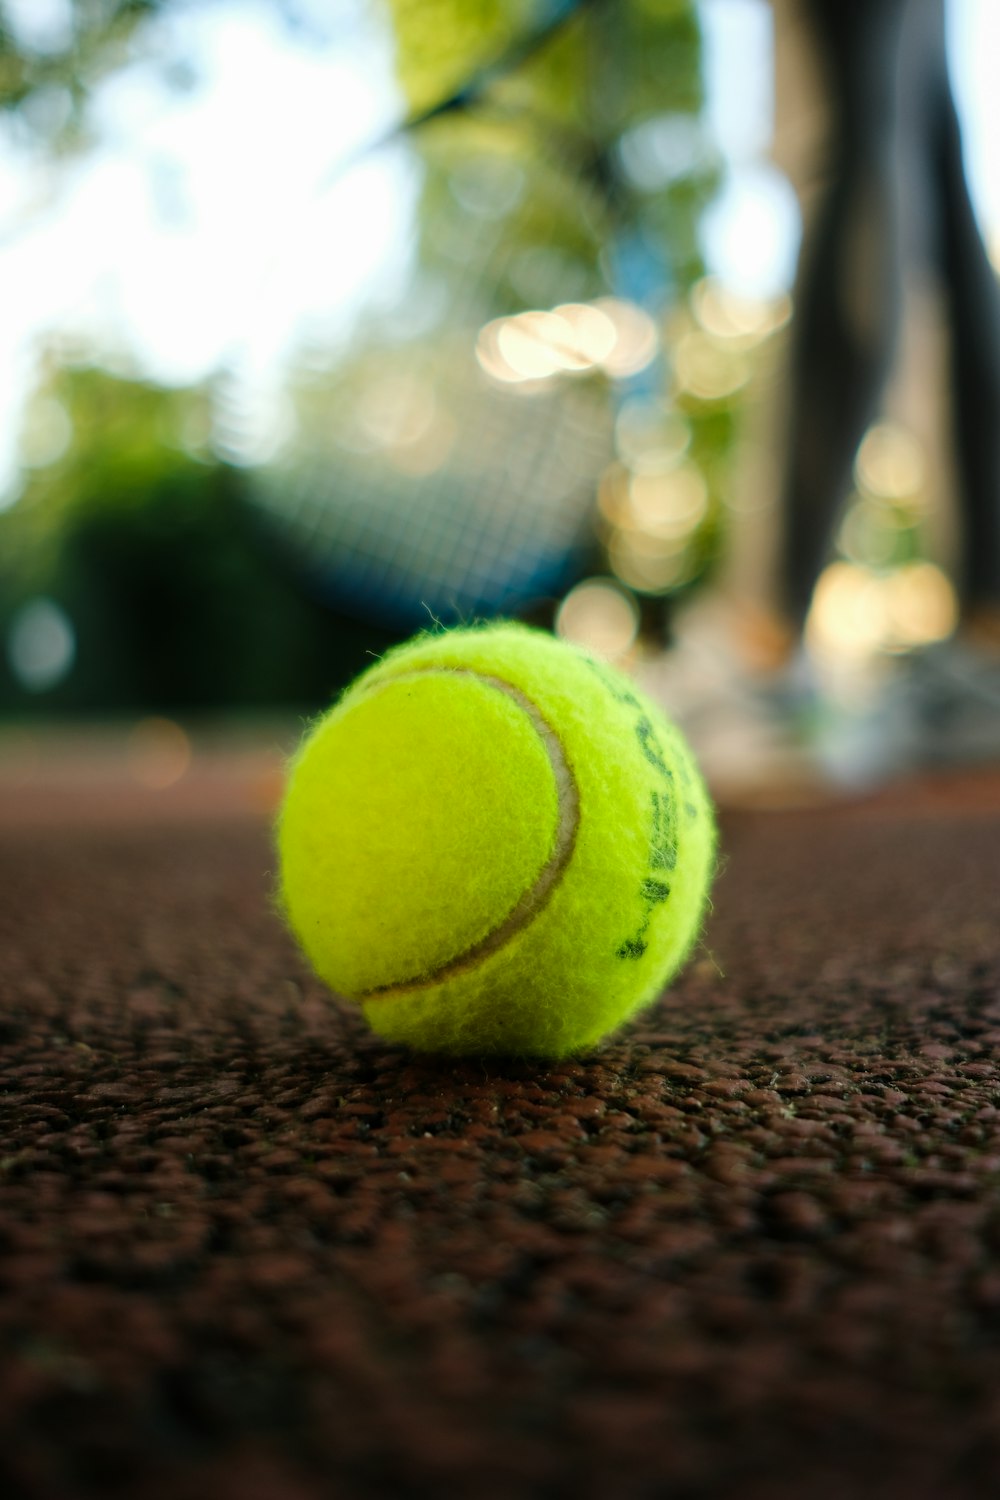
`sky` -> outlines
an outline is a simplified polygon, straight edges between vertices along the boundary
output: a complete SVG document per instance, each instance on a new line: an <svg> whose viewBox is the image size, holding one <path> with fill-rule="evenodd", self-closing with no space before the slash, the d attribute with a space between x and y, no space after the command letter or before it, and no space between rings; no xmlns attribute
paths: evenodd
<svg viewBox="0 0 1000 1500"><path fill-rule="evenodd" d="M292 38L268 6L234 2L187 9L182 26L160 23L157 52L165 63L193 56L200 83L191 93L174 93L145 62L112 77L97 93L95 117L101 143L96 151L47 173L0 142L0 490L12 471L14 426L39 338L46 330L61 328L97 342L112 358L133 350L144 373L170 384L196 383L233 358L266 365L291 336L290 324L307 315L319 323L354 305L365 286L402 269L415 186L400 153L384 153L339 177L334 191L323 187L366 144L380 138L399 112L387 40L369 25L359 2L348 46L318 54Z"/></svg>
<svg viewBox="0 0 1000 1500"><path fill-rule="evenodd" d="M46 170L0 134L0 506L16 499L16 432L40 341L52 329L66 329L98 342L112 363L128 354L145 374L172 384L196 382L228 363L268 376L304 325L334 333L364 296L405 277L418 182L402 150L382 151L345 170L400 114L389 47L361 0L345 0L342 11L351 16L350 46L319 53L291 37L265 5L225 0L160 24L159 52L166 61L194 56L199 83L189 92L174 93L139 62L106 82L96 100L101 147L82 160ZM767 160L772 118L771 12L764 0L702 0L708 125L727 166L724 190L705 220L705 247L711 268L741 292L769 297L788 288L794 271L800 225L793 193ZM994 89L994 61L1000 54L1000 5L996 0L949 0L949 43L972 188L981 221L993 239L1000 238L1000 166L989 143L1000 139L1000 94ZM65 21L65 0L0 0L9 19L33 27L40 46Z"/></svg>
<svg viewBox="0 0 1000 1500"><path fill-rule="evenodd" d="M752 295L770 295L791 286L801 226L795 200L785 179L767 163L773 120L773 71L771 65L771 9L765 0L702 0L700 6L705 46L708 115L729 169L726 186L708 215L706 248L714 270L733 286ZM980 222L993 246L1000 242L1000 167L994 143L1000 140L1000 94L996 87L996 64L1000 54L1000 3L996 0L946 0L949 64L963 132L966 170Z"/></svg>

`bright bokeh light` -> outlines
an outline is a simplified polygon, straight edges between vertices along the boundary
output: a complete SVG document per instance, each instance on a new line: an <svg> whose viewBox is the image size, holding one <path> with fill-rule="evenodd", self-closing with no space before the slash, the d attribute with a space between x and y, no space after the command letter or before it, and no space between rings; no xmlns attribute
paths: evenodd
<svg viewBox="0 0 1000 1500"><path fill-rule="evenodd" d="M655 538L687 538L704 519L708 508L708 489L703 474L692 464L685 464L664 472L647 471L634 474L629 483L630 508L636 529Z"/></svg>
<svg viewBox="0 0 1000 1500"><path fill-rule="evenodd" d="M54 52L60 52L72 43L73 29L73 14L70 0L4 0L0 7L4 21L24 48L41 58Z"/></svg>
<svg viewBox="0 0 1000 1500"><path fill-rule="evenodd" d="M680 392L706 402L721 401L733 395L745 385L750 377L751 369L747 356L739 349L727 348L701 331L691 331L681 336L673 350L674 370L677 387Z"/></svg>
<svg viewBox="0 0 1000 1500"><path fill-rule="evenodd" d="M70 0L3 0L2 9L4 20L24 47L39 56L57 53L70 45L73 33L73 16Z"/></svg>
<svg viewBox="0 0 1000 1500"><path fill-rule="evenodd" d="M597 497L599 510L605 521L613 527L628 528L633 524L630 490L631 472L627 466L617 462L608 466L599 480Z"/></svg>
<svg viewBox="0 0 1000 1500"><path fill-rule="evenodd" d="M9 664L13 675L28 692L41 693L54 687L65 678L72 667L76 652L76 637L71 621L59 604L49 598L39 597L26 603L15 613L9 626L6 645Z"/></svg>
<svg viewBox="0 0 1000 1500"><path fill-rule="evenodd" d="M634 395L623 402L617 416L615 430L615 449L622 461L635 469L650 466L661 468L680 461L691 443L690 423L682 414L665 408L662 401Z"/></svg>
<svg viewBox="0 0 1000 1500"><path fill-rule="evenodd" d="M61 402L53 398L43 398L35 401L29 406L21 433L20 444L20 462L27 468L44 468L58 461L69 448L73 435L73 426L69 413Z"/></svg>
<svg viewBox="0 0 1000 1500"><path fill-rule="evenodd" d="M608 543L608 556L614 574L623 584L637 592L654 595L668 593L688 580L692 573L686 547L686 538L682 536L655 537L641 531L622 530L613 534Z"/></svg>
<svg viewBox="0 0 1000 1500"><path fill-rule="evenodd" d="M836 562L825 569L817 585L807 626L808 645L821 658L835 662L864 661L881 652L906 652L948 638L957 623L957 605L953 586L939 567L919 561L882 574L850 562Z"/></svg>
<svg viewBox="0 0 1000 1500"><path fill-rule="evenodd" d="M870 428L859 449L855 465L856 480L860 488L869 495L886 500L902 500L912 498L920 491L925 479L925 461L922 446L914 436L897 424L884 422Z"/></svg>
<svg viewBox="0 0 1000 1500"><path fill-rule="evenodd" d="M594 578L586 580L574 587L561 603L556 617L555 626L557 634L607 660L620 661L628 655L638 638L639 612L634 597L612 579Z"/></svg>
<svg viewBox="0 0 1000 1500"><path fill-rule="evenodd" d="M448 460L456 444L459 434L457 420L449 413L436 407L433 419L418 436L393 445L389 452L390 461L399 472L414 477L428 476L439 471Z"/></svg>
<svg viewBox="0 0 1000 1500"><path fill-rule="evenodd" d="M181 726L171 720L160 717L148 717L139 721L130 732L127 744L127 755L130 774L141 785L152 790L164 790L179 781L189 767L193 755L189 738Z"/></svg>
<svg viewBox="0 0 1000 1500"><path fill-rule="evenodd" d="M766 0L703 0L698 9L703 35L706 112L710 130L725 169L722 187L703 219L701 230L706 261L721 282L735 294L751 299L770 298L787 292L793 281L801 231L799 208L789 181L769 163L774 111L774 18Z"/></svg>
<svg viewBox="0 0 1000 1500"><path fill-rule="evenodd" d="M617 304L612 303L610 308L599 303L592 304L580 303L563 305L556 310L569 326L572 348L583 367L602 365L613 357L620 338L621 313L616 320L612 310Z"/></svg>
<svg viewBox="0 0 1000 1500"><path fill-rule="evenodd" d="M996 85L997 59L1000 55L1000 7L995 0L949 0L945 8L949 62L957 108L963 130L963 157L971 195L981 224L992 245L1000 245L1000 179L996 143L1000 138L1000 92ZM994 260L1000 271L1000 254Z"/></svg>
<svg viewBox="0 0 1000 1500"><path fill-rule="evenodd" d="M767 299L742 295L734 291L716 276L705 276L695 284L690 294L691 306L700 327L714 339L743 348L752 348L787 323L791 315L791 299L786 293Z"/></svg>
<svg viewBox="0 0 1000 1500"><path fill-rule="evenodd" d="M811 648L821 656L837 658L866 658L878 651L884 643L885 613L880 578L862 567L846 562L836 562L827 567L817 582L807 625L807 635Z"/></svg>
<svg viewBox="0 0 1000 1500"><path fill-rule="evenodd" d="M711 268L725 284L742 297L768 299L786 293L794 281L801 230L801 217L795 193L787 178L766 162L731 169L717 198L708 206L702 225L705 254Z"/></svg>
<svg viewBox="0 0 1000 1500"><path fill-rule="evenodd" d="M521 380L542 379L561 371L585 369L591 364L575 346L571 324L557 312L526 312L518 316L501 320L497 332L497 349L503 366L512 372L513 378Z"/></svg>
<svg viewBox="0 0 1000 1500"><path fill-rule="evenodd" d="M885 579L887 625L887 650L907 650L929 645L950 636L956 627L958 618L957 600L951 582L939 567L929 562L916 562L897 569Z"/></svg>
<svg viewBox="0 0 1000 1500"><path fill-rule="evenodd" d="M481 329L476 342L476 357L483 371L499 382L511 385L545 380L557 375L598 371L615 378L624 378L640 371L655 358L660 343L654 322L642 308L621 299L606 297L589 304L563 304L551 310L532 310L492 320Z"/></svg>
<svg viewBox="0 0 1000 1500"><path fill-rule="evenodd" d="M692 545L711 509L709 487L702 469L689 456L692 434L689 418L669 406L645 396L633 396L622 405L616 424L615 445L619 458L603 471L598 485L597 500L602 534L612 572L627 589L644 594L667 594L693 577L694 553Z"/></svg>
<svg viewBox="0 0 1000 1500"><path fill-rule="evenodd" d="M385 375L364 389L355 407L360 435L367 440L365 445L382 450L417 444L434 422L437 409L437 401L433 388L426 383L418 382L411 374Z"/></svg>
<svg viewBox="0 0 1000 1500"><path fill-rule="evenodd" d="M626 300L608 297L600 299L594 305L611 319L615 330L615 343L601 363L605 371L614 378L627 378L640 372L656 358L659 347L659 337L653 319L639 306Z"/></svg>
<svg viewBox="0 0 1000 1500"><path fill-rule="evenodd" d="M279 453L295 432L295 412L285 393L275 394L269 382L242 380L217 382L212 413L211 441L215 451L228 462L242 466L250 466L267 462Z"/></svg>
<svg viewBox="0 0 1000 1500"><path fill-rule="evenodd" d="M703 66L707 112L716 146L732 162L754 161L767 153L772 139L774 111L774 18L768 0L708 0L698 6L703 42Z"/></svg>
<svg viewBox="0 0 1000 1500"><path fill-rule="evenodd" d="M896 557L900 534L909 524L909 518L899 507L863 494L853 496L837 536L840 548L848 560L878 570L891 566Z"/></svg>
<svg viewBox="0 0 1000 1500"><path fill-rule="evenodd" d="M709 131L702 121L684 113L665 113L644 120L625 132L619 144L619 156L625 175L635 189L641 192L659 192L673 182L708 168L714 163L715 152Z"/></svg>

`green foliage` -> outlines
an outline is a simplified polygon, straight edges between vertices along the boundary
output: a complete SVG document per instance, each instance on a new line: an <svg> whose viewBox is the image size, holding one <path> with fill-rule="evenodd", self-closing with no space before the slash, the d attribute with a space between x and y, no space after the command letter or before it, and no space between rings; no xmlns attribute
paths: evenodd
<svg viewBox="0 0 1000 1500"><path fill-rule="evenodd" d="M187 0L66 0L67 25L52 24L43 32L36 30L38 22L23 24L35 0L23 1L14 16L7 14L0 0L0 119L13 118L24 135L54 152L78 149L90 143L88 110L93 94L103 80L135 58L157 60L150 39L155 35L151 23L161 16L176 13L182 28L193 11ZM305 19L296 0L263 0L293 35L298 35L307 45L316 40L329 42L318 17ZM174 68L166 57L164 71L174 85L187 81L184 68ZM50 6L38 5L43 23ZM337 25L335 14L328 23L331 29Z"/></svg>
<svg viewBox="0 0 1000 1500"><path fill-rule="evenodd" d="M379 0L394 29L396 71L408 105L411 125L392 139L414 161L420 182L413 277L400 300L372 306L359 319L348 347L335 350L329 363L308 360L306 378L289 382L289 395L297 416L297 451L309 473L312 504L287 524L320 534L319 514L336 533L337 515L368 475L383 498L397 494L401 517L410 514L407 480L394 478L392 460L367 450L361 414L367 384L392 384L376 372L395 369L426 383L434 370L447 397L442 403L463 433L480 423L477 453L489 453L509 391L490 409L488 376L471 359L481 325L513 313L615 295L644 304L664 330L670 306L685 305L688 289L705 273L697 234L702 211L716 184L710 150L700 144L702 96L700 32L692 3L646 5L630 0L554 5L532 0L501 4L486 0ZM601 375L566 378L562 389L579 397L582 378L597 386L604 451L589 447L592 477L578 487L582 530L602 466L613 458L612 415L618 398L636 393L671 404L670 351L620 384ZM714 503L692 546L685 582L703 576L716 552L721 511L715 474L733 430L715 402L707 412L695 402L689 415L693 459L704 471ZM665 120L694 145L641 185L628 168L628 136L648 125L655 130ZM433 472L436 489L456 511L471 513L487 485L479 465L458 461L454 445ZM528 451L530 402L544 400L540 391L525 393L525 422L509 439ZM326 465L337 473L340 489L317 478ZM544 485L541 459L527 485ZM544 390L553 402L561 377Z"/></svg>
<svg viewBox="0 0 1000 1500"><path fill-rule="evenodd" d="M69 9L70 22L64 36L53 35L44 46L35 45L0 14L0 114L17 111L27 128L56 147L76 143L83 131L85 107L91 89L101 78L126 62L135 34L144 21L160 9L164 0L72 0Z"/></svg>
<svg viewBox="0 0 1000 1500"><path fill-rule="evenodd" d="M57 369L49 380L43 399L62 403L72 420L75 440L62 458L30 475L23 496L0 519L0 641L18 607L37 595L52 599L68 614L77 639L76 663L67 677L43 695L31 696L14 678L5 660L0 665L0 710L21 714L35 710L159 711L323 702L362 662L365 647L385 644L337 620L274 560L274 539L263 533L258 515L244 504L241 473L183 449L183 435L204 412L207 393L169 391L88 368Z"/></svg>
<svg viewBox="0 0 1000 1500"><path fill-rule="evenodd" d="M664 117L689 121L696 135L702 100L700 35L694 0L597 0L560 10L539 0L374 0L392 25L399 82L411 113L432 115L406 136L422 175L416 303L425 289L444 291L448 312L423 335L447 348L456 327L467 335L492 316L615 292L663 310L682 303L703 271L697 226L717 182L708 150L643 184L628 174L626 148L633 132ZM262 509L246 504L243 474L211 459L203 438L209 424L209 392L168 391L91 368L50 370L38 397L68 413L74 439L62 457L30 469L23 496L0 520L0 648L14 611L29 598L50 597L67 612L77 636L74 671L44 695L31 700L9 674L0 650L0 713L32 707L146 710L321 700L356 669L363 651L386 643L336 618L308 592L312 582L285 563ZM0 22L0 109L54 150L87 143L87 102L98 82L136 55L149 56L155 16L180 9L179 0L71 0L72 31L57 45L33 47ZM717 496L733 430L733 405L691 409L692 454ZM699 575L717 548L718 505L693 545ZM657 379L666 409L670 384L669 349L661 367L642 376L648 395ZM362 368L372 328L361 328L342 374ZM397 338L389 321L372 339L377 353ZM276 13L293 20L294 0L267 0Z"/></svg>
<svg viewBox="0 0 1000 1500"><path fill-rule="evenodd" d="M475 73L493 61L531 21L538 8L533 0L383 0L390 17L397 46L397 71L404 94L415 112L426 110L460 90Z"/></svg>
<svg viewBox="0 0 1000 1500"><path fill-rule="evenodd" d="M660 263L661 293L680 295L704 272L696 231L702 211L717 182L710 155L643 191L629 181L619 152L629 132L662 116L689 117L695 130L702 103L700 34L693 4L589 3L555 10L530 0L512 4L458 0L381 0L394 26L397 75L415 117L431 114L409 132L408 141L423 165L420 223L421 264L447 281L456 313L484 317L549 302L596 295L615 279L614 263L621 244L642 244L649 259ZM629 285L611 288L630 296Z"/></svg>

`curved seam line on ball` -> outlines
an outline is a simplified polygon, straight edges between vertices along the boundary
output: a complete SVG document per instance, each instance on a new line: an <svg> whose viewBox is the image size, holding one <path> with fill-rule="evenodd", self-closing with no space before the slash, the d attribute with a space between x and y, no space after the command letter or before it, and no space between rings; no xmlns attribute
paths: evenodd
<svg viewBox="0 0 1000 1500"><path fill-rule="evenodd" d="M413 677L446 674L470 677L503 693L528 716L541 740L555 781L557 796L557 822L555 843L551 854L530 888L523 893L504 921L473 945L432 972L364 991L356 997L361 1003L394 998L442 983L474 967L499 950L540 915L557 888L572 856L579 824L579 792L559 736L538 707L521 689L494 674L482 673L467 668L430 665L425 668L414 668L371 685L370 693L383 690Z"/></svg>

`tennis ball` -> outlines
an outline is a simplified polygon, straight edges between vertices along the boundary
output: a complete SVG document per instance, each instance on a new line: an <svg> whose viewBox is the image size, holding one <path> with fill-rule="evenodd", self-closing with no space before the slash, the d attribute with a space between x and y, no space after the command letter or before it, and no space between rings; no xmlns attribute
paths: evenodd
<svg viewBox="0 0 1000 1500"><path fill-rule="evenodd" d="M277 828L281 903L289 924L319 976L335 991L358 1002L375 1033L425 1052L557 1056L585 1049L656 997L696 940L714 868L715 830L710 800L683 736L629 680L610 667L566 643L521 625L501 624L424 635L396 649L360 676L310 731L292 762Z"/></svg>

